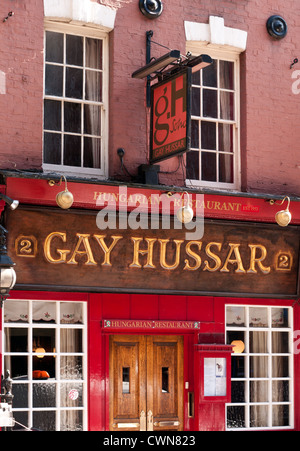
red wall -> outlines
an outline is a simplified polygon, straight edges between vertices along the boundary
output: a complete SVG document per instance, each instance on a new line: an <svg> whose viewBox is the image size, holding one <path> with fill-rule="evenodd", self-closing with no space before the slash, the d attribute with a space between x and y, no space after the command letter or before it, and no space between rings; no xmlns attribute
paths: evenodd
<svg viewBox="0 0 300 451"><path fill-rule="evenodd" d="M300 69L300 62L291 70L290 65L294 58L299 56L299 22L300 10L298 0L292 0L283 4L278 0L267 0L263 2L243 0L230 1L226 0L190 0L185 2L178 0L163 0L164 11L158 19L150 21L140 13L137 0L101 0L102 4L114 7L117 11L115 29L110 35L110 130L109 143L110 176L122 177L117 148L123 146L126 152L124 162L129 172L136 174L138 165L148 162L148 119L145 103L144 81L131 79L132 72L145 64L145 32L151 28L154 33L153 40L172 48L178 48L185 54L184 20L207 23L210 15L222 16L227 27L239 28L248 32L247 50L241 57L241 109L242 117L241 140L243 188L249 191L300 195L298 159L299 152L300 132L299 124L300 96L292 92L293 72ZM15 14L0 26L0 70L6 74L6 92L0 95L0 169L40 169L42 160L43 32L43 2L39 0L16 1L2 0L0 7L0 17L5 18L12 9ZM266 21L271 14L281 14L288 23L288 34L283 40L277 41L270 37L266 30ZM160 183L183 185L183 168L179 167L173 174L160 174ZM178 166L177 157L160 164L162 172L176 170ZM161 56L164 52L163 48L152 45L153 56ZM259 172L256 164L259 159Z"/></svg>

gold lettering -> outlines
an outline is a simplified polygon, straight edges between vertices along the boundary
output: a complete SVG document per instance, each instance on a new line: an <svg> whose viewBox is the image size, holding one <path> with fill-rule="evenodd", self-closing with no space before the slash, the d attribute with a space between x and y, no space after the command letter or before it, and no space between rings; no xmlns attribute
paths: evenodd
<svg viewBox="0 0 300 451"><path fill-rule="evenodd" d="M117 242L123 238L122 236L112 236L113 241L109 248L107 246L104 240L105 236L107 235L94 235L94 237L97 241L101 248L104 252L104 260L102 264L100 265L105 266L112 266L110 259L111 253L115 246L116 246Z"/></svg>
<svg viewBox="0 0 300 451"><path fill-rule="evenodd" d="M250 247L251 251L250 263L250 267L247 273L257 273L257 271L255 267L256 265L257 264L262 273L266 274L270 273L271 269L272 268L263 266L262 261L266 259L267 253L265 246L261 245L255 245L249 244L248 246ZM258 259L256 256L256 252L257 248L261 250L261 255Z"/></svg>
<svg viewBox="0 0 300 451"><path fill-rule="evenodd" d="M208 270L210 272L214 272L218 270L221 266L221 260L219 256L215 254L211 251L211 246L216 246L219 252L221 250L222 246L222 244L217 242L211 242L207 244L205 251L207 256L211 258L214 262L215 260L215 265L214 267L210 267L208 262L207 260L204 262L205 266L203 270L204 271Z"/></svg>
<svg viewBox="0 0 300 451"><path fill-rule="evenodd" d="M51 254L51 246L53 238L57 237L61 239L65 244L66 240L66 233L54 232L53 232L47 236L45 240L44 247L44 254L46 259L49 263L53 263L57 264L66 262L66 258L67 254L71 251L67 250L64 250L56 249L57 254L61 257L58 259L53 258Z"/></svg>
<svg viewBox="0 0 300 451"><path fill-rule="evenodd" d="M160 259L160 264L162 268L170 270L173 270L177 268L179 264L180 260L180 252L181 244L185 241L181 240L173 240L176 245L176 250L175 261L173 265L170 265L166 262L167 244L171 241L167 239L160 239L162 240L158 240L161 246Z"/></svg>
<svg viewBox="0 0 300 451"><path fill-rule="evenodd" d="M134 246L134 252L133 261L129 266L129 267L133 267L142 268L142 266L139 261L139 254L143 255L147 255L147 260L146 265L143 266L146 268L155 268L155 265L153 263L153 249L154 243L158 240L155 238L145 238L145 241L148 243L148 248L144 250L140 250L140 244L144 239L139 237L131 237L132 242L133 240Z"/></svg>
<svg viewBox="0 0 300 451"><path fill-rule="evenodd" d="M229 272L229 270L227 267L228 264L237 264L237 269L234 271L237 273L246 273L245 269L244 269L241 257L239 250L240 244L230 243L229 242L230 249L224 265L220 272ZM232 254L233 252L235 256L235 260L230 258Z"/></svg>
<svg viewBox="0 0 300 451"><path fill-rule="evenodd" d="M186 246L186 252L188 256L194 259L196 263L194 266L190 266L189 261L188 259L185 259L185 267L182 269L186 270L190 270L194 271L200 268L201 264L201 259L200 255L196 254L195 252L191 250L191 246L194 245L198 246L199 251L200 251L202 246L202 242L200 241L190 241Z"/></svg>
<svg viewBox="0 0 300 451"><path fill-rule="evenodd" d="M78 263L76 260L76 256L79 255L85 255L87 256L87 260L84 265L97 265L97 264L94 259L90 245L89 240L90 235L88 234L82 234L78 233L75 235L79 238L71 259L66 263L68 264L72 264L77 265ZM84 249L85 250L78 250L83 243Z"/></svg>

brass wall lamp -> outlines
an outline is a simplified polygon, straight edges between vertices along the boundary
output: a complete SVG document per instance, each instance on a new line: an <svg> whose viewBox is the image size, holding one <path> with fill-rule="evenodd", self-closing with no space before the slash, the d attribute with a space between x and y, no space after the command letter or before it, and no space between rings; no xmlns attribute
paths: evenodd
<svg viewBox="0 0 300 451"><path fill-rule="evenodd" d="M290 204L290 198L286 195L283 200L281 202L273 200L274 199L269 200L270 205L282 205L286 200L288 201L287 208L283 210L278 211L275 215L275 219L278 225L282 227L285 227L291 222L292 216L289 210Z"/></svg>
<svg viewBox="0 0 300 451"><path fill-rule="evenodd" d="M190 207L189 202L189 195L186 191L181 194L180 194L182 201L182 206L177 210L176 214L177 218L180 222L185 224L191 222L193 218L194 214L193 209ZM168 192L166 196L171 197L174 195L179 193L174 193ZM184 205L184 195L187 195L187 205Z"/></svg>
<svg viewBox="0 0 300 451"><path fill-rule="evenodd" d="M64 179L65 183L65 190L57 194L56 198L56 202L59 207L63 209L69 209L72 205L74 201L74 198L72 193L68 190L67 185L67 180L65 176L64 175L60 178L59 182L57 182L53 180L49 180L48 183L51 187L56 185L60 186L62 183L62 179Z"/></svg>

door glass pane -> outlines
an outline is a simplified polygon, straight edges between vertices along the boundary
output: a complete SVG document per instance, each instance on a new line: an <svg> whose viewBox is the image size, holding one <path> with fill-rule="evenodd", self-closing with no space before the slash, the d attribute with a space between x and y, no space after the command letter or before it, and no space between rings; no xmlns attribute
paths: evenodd
<svg viewBox="0 0 300 451"><path fill-rule="evenodd" d="M268 402L268 381L250 381L250 402Z"/></svg>
<svg viewBox="0 0 300 451"><path fill-rule="evenodd" d="M250 406L250 427L267 427L268 425L268 406L264 405L253 405L255 406Z"/></svg>
<svg viewBox="0 0 300 451"><path fill-rule="evenodd" d="M27 380L28 378L28 357L26 356L5 356L4 361L5 371L8 370L10 371L10 377L14 380Z"/></svg>
<svg viewBox="0 0 300 451"><path fill-rule="evenodd" d="M56 412L54 411L34 411L33 414L33 428L38 430L41 431L55 431L56 429Z"/></svg>
<svg viewBox="0 0 300 451"><path fill-rule="evenodd" d="M61 421L60 430L63 431L82 431L83 429L83 415L82 411L74 410L70 411L68 410L65 410L61 411Z"/></svg>
<svg viewBox="0 0 300 451"><path fill-rule="evenodd" d="M129 394L130 392L130 368L128 367L123 367L122 370L122 393L125 394Z"/></svg>
<svg viewBox="0 0 300 451"><path fill-rule="evenodd" d="M169 368L167 367L162 367L161 372L162 370L162 393L169 393Z"/></svg>

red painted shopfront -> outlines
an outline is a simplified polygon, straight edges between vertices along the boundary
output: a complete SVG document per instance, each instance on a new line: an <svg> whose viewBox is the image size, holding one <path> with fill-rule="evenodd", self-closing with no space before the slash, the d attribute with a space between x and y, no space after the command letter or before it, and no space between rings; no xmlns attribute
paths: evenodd
<svg viewBox="0 0 300 451"><path fill-rule="evenodd" d="M122 228L100 230L96 223L98 211L117 209L118 221L126 211L126 219L138 206L148 221L156 198L166 192L145 188L69 183L75 199L72 209L65 211L55 208L55 197L60 187L49 187L48 180L7 176L3 192L13 198L19 197L20 207L14 212L6 212L5 222L8 232L8 253L16 264L17 284L3 308L3 369L11 369L14 389L14 415L18 422L30 428L57 430L64 428L121 431L170 431L274 429L299 429L299 417L297 332L299 328L298 277L300 211L298 201L291 202L292 224L282 229L274 222L274 215L280 208L270 204L266 197L190 194L194 211L205 216L203 235L186 238L186 232L173 227L163 228L160 221L164 214L155 218L151 228L138 229ZM171 215L182 205L176 201Z"/></svg>

